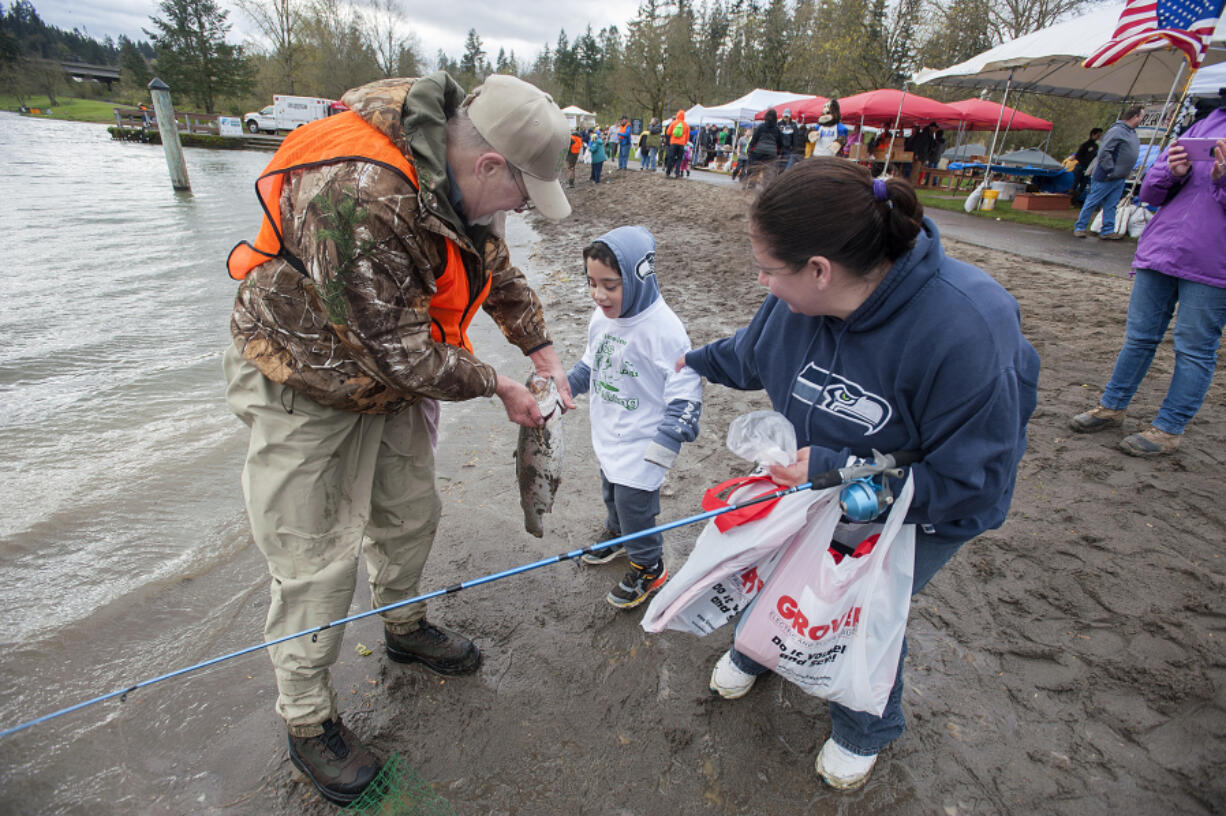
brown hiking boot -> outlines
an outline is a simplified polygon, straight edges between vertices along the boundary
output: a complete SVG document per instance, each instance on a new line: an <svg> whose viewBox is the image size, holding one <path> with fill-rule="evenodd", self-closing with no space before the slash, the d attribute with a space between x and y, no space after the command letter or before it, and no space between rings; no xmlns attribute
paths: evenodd
<svg viewBox="0 0 1226 816"><path fill-rule="evenodd" d="M1072 430L1079 433L1092 433L1108 427L1117 427L1121 425L1127 409L1109 409L1099 405L1089 411L1078 414L1070 419L1069 425Z"/></svg>
<svg viewBox="0 0 1226 816"><path fill-rule="evenodd" d="M1182 436L1161 431L1152 426L1142 432L1131 434L1120 441L1119 446L1124 452L1132 456L1147 457L1172 453L1179 448Z"/></svg>
<svg viewBox="0 0 1226 816"><path fill-rule="evenodd" d="M404 634L396 634L385 628L385 637L387 653L392 660L401 663L419 662L436 673L450 676L471 674L477 670L481 662L481 653L473 641L459 634L422 620L417 630Z"/></svg>
<svg viewBox="0 0 1226 816"><path fill-rule="evenodd" d="M289 755L292 763L309 779L324 798L335 804L346 805L357 799L381 769L379 761L338 718L323 722L324 733L310 737L297 737L289 735Z"/></svg>

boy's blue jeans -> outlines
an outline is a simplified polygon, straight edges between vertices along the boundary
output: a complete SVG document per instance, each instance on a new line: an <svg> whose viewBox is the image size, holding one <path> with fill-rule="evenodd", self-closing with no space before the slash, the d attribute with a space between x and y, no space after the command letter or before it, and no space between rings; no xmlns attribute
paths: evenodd
<svg viewBox="0 0 1226 816"><path fill-rule="evenodd" d="M828 703L831 722L831 736L835 742L852 753L865 756L875 755L904 732L905 718L901 706L903 687L902 672L908 645L904 637L895 681L882 716L854 710L835 702ZM918 593L944 564L950 560L960 547L962 543L948 543L917 533L912 595ZM740 670L749 674L759 675L770 670L737 651L735 647L730 650L733 662ZM737 631L746 619L749 606L738 621Z"/></svg>
<svg viewBox="0 0 1226 816"><path fill-rule="evenodd" d="M619 145L618 164L618 169L623 170L627 169L628 161L630 155L631 147L628 143L623 143Z"/></svg>
<svg viewBox="0 0 1226 816"><path fill-rule="evenodd" d="M1075 231L1085 231L1099 206L1104 211L1100 235L1108 235L1114 233L1116 229L1115 221L1116 209L1125 187L1126 179L1101 181L1091 180L1090 188L1074 227Z"/></svg>
<svg viewBox="0 0 1226 816"><path fill-rule="evenodd" d="M1125 342L1119 353L1112 376L1105 389L1101 402L1104 407L1119 410L1127 407L1148 370L1158 345L1164 337L1177 303L1178 309L1173 335L1175 363L1169 387L1153 425L1166 433L1180 435L1202 405L1214 375L1218 349L1226 319L1226 289L1170 276L1153 270L1137 269L1128 307Z"/></svg>
<svg viewBox="0 0 1226 816"><path fill-rule="evenodd" d="M607 511L605 524L608 530L621 535L628 535L657 526L656 519L660 511L659 490L647 491L609 482L602 471L601 476L602 495ZM626 541L624 545L628 557L635 564L645 567L654 566L662 557L663 536L660 532Z"/></svg>

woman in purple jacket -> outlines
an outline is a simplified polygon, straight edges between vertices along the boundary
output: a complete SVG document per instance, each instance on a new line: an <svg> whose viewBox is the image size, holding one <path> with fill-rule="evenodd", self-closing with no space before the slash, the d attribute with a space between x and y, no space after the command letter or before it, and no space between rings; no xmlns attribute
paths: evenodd
<svg viewBox="0 0 1226 816"><path fill-rule="evenodd" d="M1141 189L1141 202L1162 206L1141 235L1133 262L1134 284L1128 309L1125 341L1098 407L1072 417L1070 424L1073 431L1087 433L1121 425L1128 405L1144 377L1179 303L1174 330L1175 366L1167 394L1151 427L1120 440L1121 450L1133 456L1151 456L1170 453L1179 447L1186 424L1196 415L1212 382L1220 339L1226 322L1226 109L1216 109L1179 138L1217 138L1211 159L1193 161L1178 140L1160 157L1147 174Z"/></svg>

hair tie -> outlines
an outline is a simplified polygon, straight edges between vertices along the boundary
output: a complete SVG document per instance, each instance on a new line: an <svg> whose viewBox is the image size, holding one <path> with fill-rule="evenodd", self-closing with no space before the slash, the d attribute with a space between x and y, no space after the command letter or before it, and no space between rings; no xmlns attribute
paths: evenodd
<svg viewBox="0 0 1226 816"><path fill-rule="evenodd" d="M880 202L884 202L888 204L891 209L893 206L893 202L889 200L887 185L885 180L880 178L873 178L873 191L875 199Z"/></svg>

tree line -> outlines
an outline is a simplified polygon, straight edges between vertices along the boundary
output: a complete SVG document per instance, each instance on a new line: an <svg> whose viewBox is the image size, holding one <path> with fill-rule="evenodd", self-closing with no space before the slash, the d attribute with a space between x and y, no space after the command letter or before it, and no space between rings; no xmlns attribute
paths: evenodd
<svg viewBox="0 0 1226 816"><path fill-rule="evenodd" d="M0 44L5 84L10 85L40 61L70 58L120 66L119 98L132 102L146 99L146 84L155 72L181 97L209 112L241 113L267 103L275 92L339 98L347 89L381 77L418 75L437 68L449 71L465 87L473 87L492 73L515 74L550 92L561 105L576 104L609 121L621 115L666 117L677 109L726 101L759 87L837 97L882 87L900 87L919 67L943 67L966 59L994 45L1048 25L1093 0L702 0L642 0L633 20L594 31L590 26L572 38L564 30L528 59L501 50L492 58L475 28L468 32L462 54L426 56L398 0L235 0L241 12L252 20L264 39L260 45L232 45L230 14L213 0L162 0L141 38L97 41L77 31L64 32L41 21L29 0L16 0L0 18ZM1026 108L1038 115L1095 123L1110 115L1101 106L1035 97ZM939 98L966 95L930 88L922 93ZM1063 137L1079 141L1080 125Z"/></svg>

